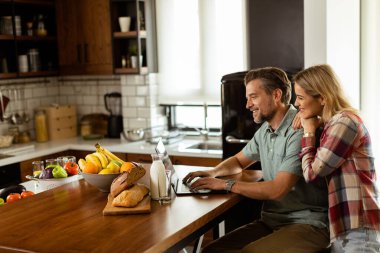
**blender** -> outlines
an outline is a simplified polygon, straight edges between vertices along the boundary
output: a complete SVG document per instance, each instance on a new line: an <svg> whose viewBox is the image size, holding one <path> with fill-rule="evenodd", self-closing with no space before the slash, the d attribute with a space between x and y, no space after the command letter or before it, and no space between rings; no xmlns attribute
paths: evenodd
<svg viewBox="0 0 380 253"><path fill-rule="evenodd" d="M108 93L104 95L104 101L106 110L110 113L110 115L108 121L108 137L111 138L120 138L120 134L123 130L123 119L121 113L122 108L121 101L121 94L117 92L111 92L113 93Z"/></svg>

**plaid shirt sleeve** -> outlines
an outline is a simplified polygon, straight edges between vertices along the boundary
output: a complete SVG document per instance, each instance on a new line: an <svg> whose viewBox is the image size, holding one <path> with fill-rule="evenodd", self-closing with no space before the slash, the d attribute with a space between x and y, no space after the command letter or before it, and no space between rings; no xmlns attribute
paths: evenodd
<svg viewBox="0 0 380 253"><path fill-rule="evenodd" d="M352 151L353 147L353 143L358 132L358 128L353 120L348 117L341 117L328 123L325 127L321 137L320 148L315 148L315 137L303 137L301 143L302 150L301 151L300 156L302 160L302 164L303 174L306 181L314 181L318 176L322 177L330 174L341 166Z"/></svg>

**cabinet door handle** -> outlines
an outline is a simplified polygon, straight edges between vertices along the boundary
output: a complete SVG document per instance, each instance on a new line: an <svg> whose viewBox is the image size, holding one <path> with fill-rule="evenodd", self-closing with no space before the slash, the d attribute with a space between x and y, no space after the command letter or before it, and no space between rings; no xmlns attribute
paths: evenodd
<svg viewBox="0 0 380 253"><path fill-rule="evenodd" d="M82 53L81 50L82 52L81 48L81 44L77 44L77 63L82 63L82 56L81 58Z"/></svg>
<svg viewBox="0 0 380 253"><path fill-rule="evenodd" d="M84 57L85 63L88 63L88 45L86 42L84 45Z"/></svg>

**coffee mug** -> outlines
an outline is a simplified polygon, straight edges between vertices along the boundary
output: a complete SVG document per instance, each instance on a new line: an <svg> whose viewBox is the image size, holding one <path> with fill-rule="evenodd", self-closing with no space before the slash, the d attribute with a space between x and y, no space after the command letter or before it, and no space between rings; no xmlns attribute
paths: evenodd
<svg viewBox="0 0 380 253"><path fill-rule="evenodd" d="M131 17L119 17L119 23L121 32L128 32L130 29Z"/></svg>

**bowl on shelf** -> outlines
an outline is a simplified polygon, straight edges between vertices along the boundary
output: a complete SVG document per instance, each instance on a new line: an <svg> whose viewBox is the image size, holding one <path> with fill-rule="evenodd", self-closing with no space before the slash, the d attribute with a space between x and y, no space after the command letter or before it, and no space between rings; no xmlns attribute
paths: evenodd
<svg viewBox="0 0 380 253"><path fill-rule="evenodd" d="M81 172L81 174L86 182L93 186L97 187L100 191L105 192L110 192L110 187L113 181L116 177L120 175L120 173L106 174L94 174Z"/></svg>

